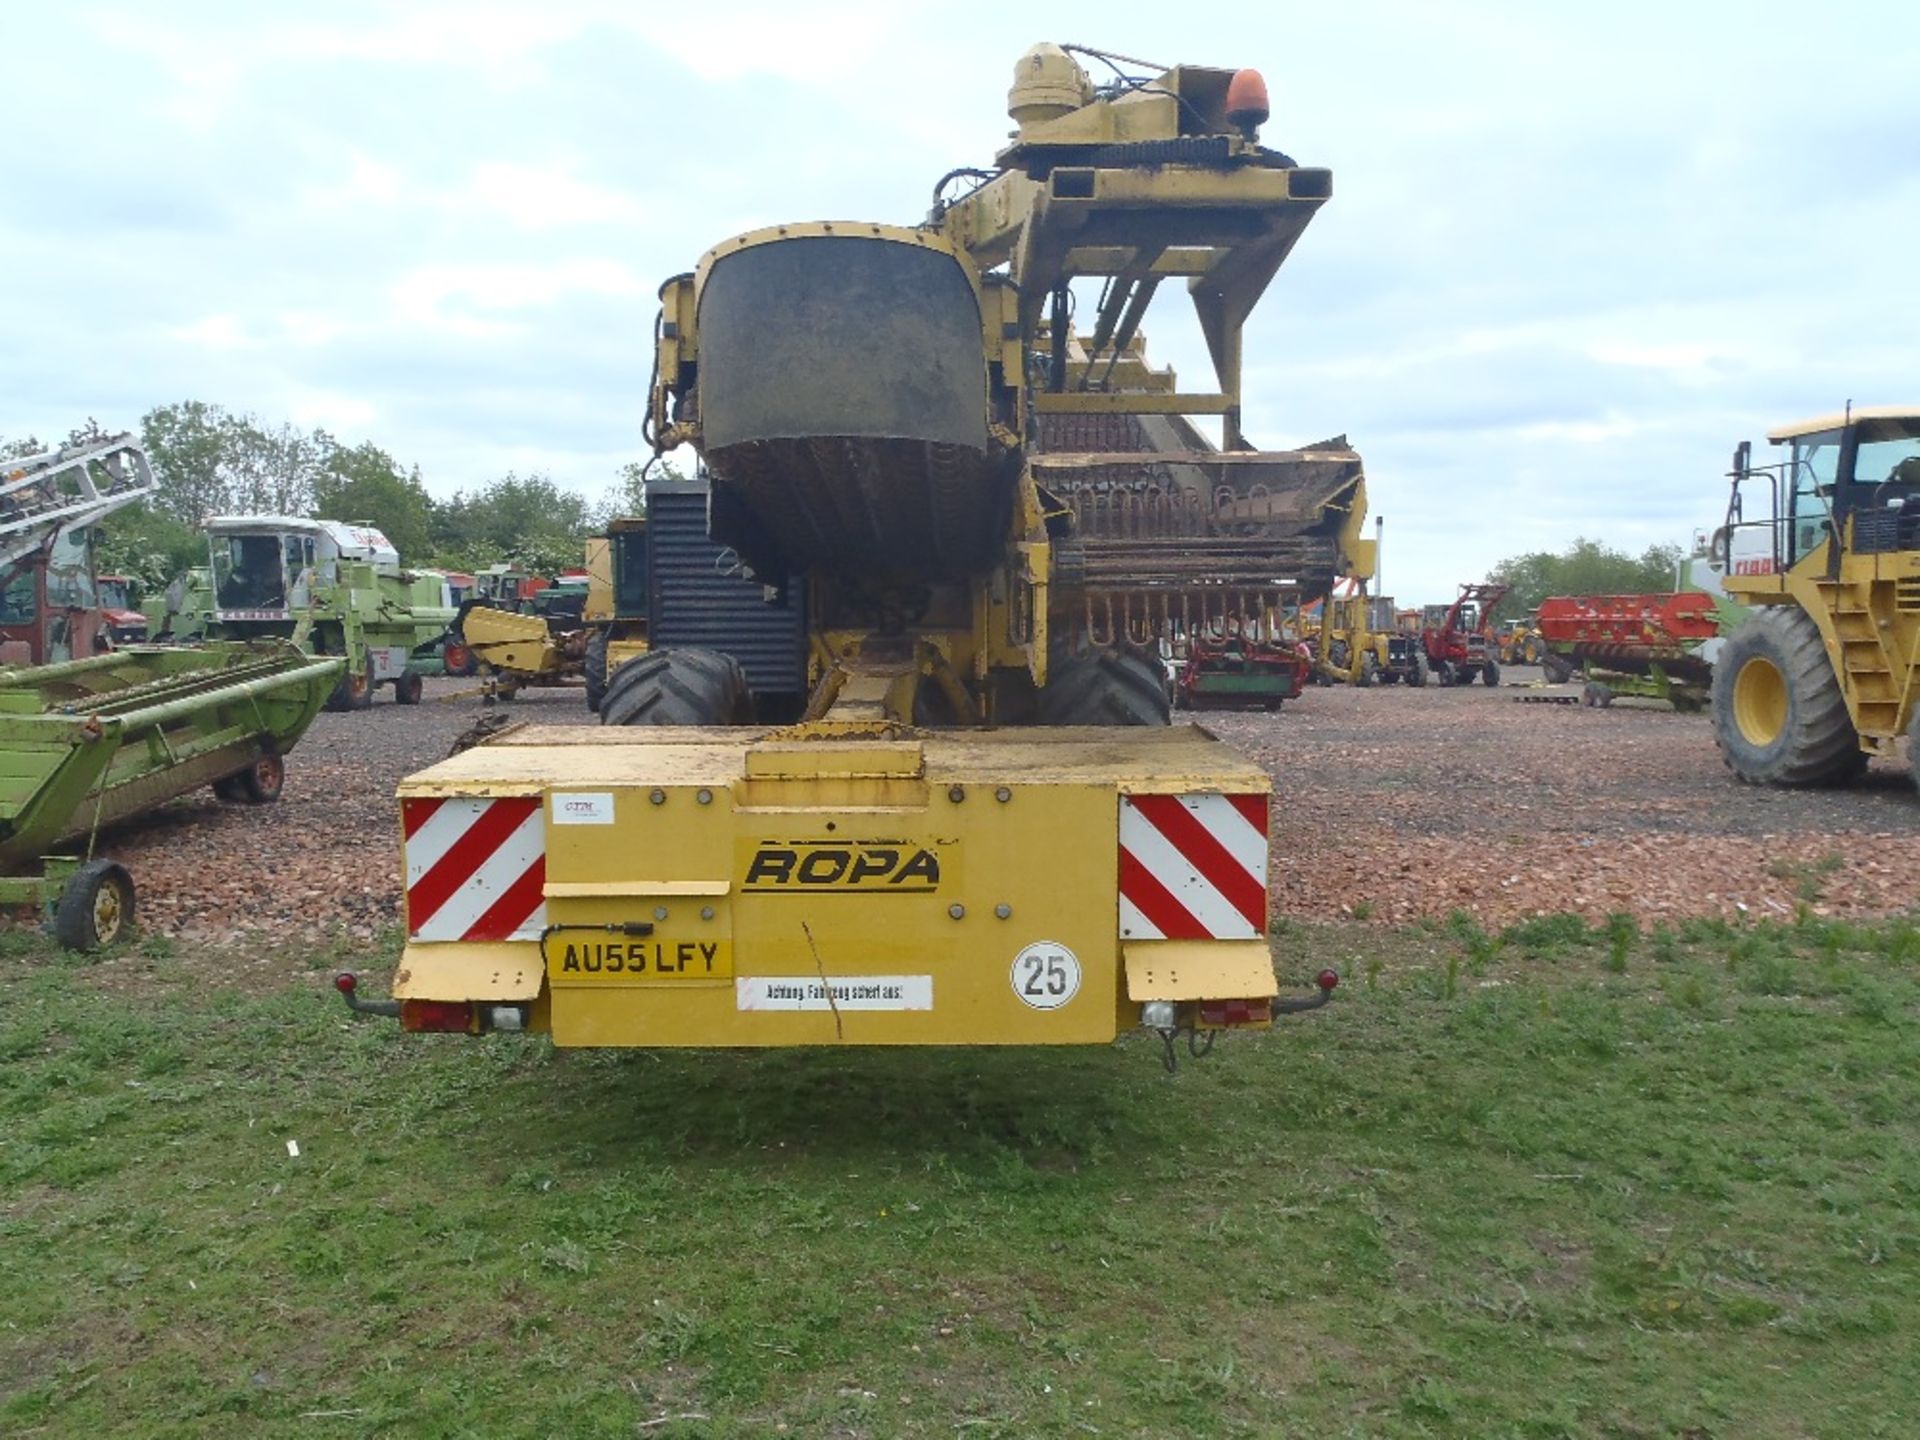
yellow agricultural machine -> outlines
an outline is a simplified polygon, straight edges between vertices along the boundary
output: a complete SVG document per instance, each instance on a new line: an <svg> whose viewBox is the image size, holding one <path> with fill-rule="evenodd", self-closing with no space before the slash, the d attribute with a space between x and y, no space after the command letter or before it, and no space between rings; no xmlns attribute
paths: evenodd
<svg viewBox="0 0 1920 1440"><path fill-rule="evenodd" d="M645 517L625 517L610 521L607 535L587 540L588 589L583 616L587 629L584 650L584 674L589 708L598 713L610 674L623 664L646 654L650 604L648 535Z"/></svg>
<svg viewBox="0 0 1920 1440"><path fill-rule="evenodd" d="M1849 408L1846 412L1776 429L1767 438L1786 452L1775 465L1756 466L1745 441L1735 453L1729 519L1718 535L1726 595L1755 609L1723 643L1714 661L1712 708L1716 736L1726 763L1741 781L1792 786L1844 784L1861 774L1872 756L1893 756L1903 733L1916 753L1916 673L1920 671L1920 407ZM1748 503L1765 493L1766 514L1748 518Z"/></svg>
<svg viewBox="0 0 1920 1440"><path fill-rule="evenodd" d="M1008 105L1018 131L990 168L950 171L919 226L837 221L776 225L725 240L664 286L648 435L657 451L693 445L711 477L710 533L766 584L770 605L805 608L812 690L797 724L765 725L734 655L664 644L610 676L600 730L516 729L402 782L408 938L389 1002L344 995L417 1031L544 1030L563 1046L1098 1044L1140 1024L1200 1052L1214 1034L1324 1003L1336 977L1300 998L1281 997L1268 938L1269 777L1200 729L1171 726L1163 653L1194 637L1247 635L1341 575L1370 573L1362 466L1343 441L1290 452L1254 450L1242 430L1242 325L1331 189L1331 177L1258 142L1268 100L1257 72L1184 66L1136 76L1124 58L1042 44L1020 59ZM1192 302L1217 385L1194 391L1146 360L1140 323L1157 291L1180 286ZM1096 60L1116 77L1096 85L1075 55Z"/></svg>

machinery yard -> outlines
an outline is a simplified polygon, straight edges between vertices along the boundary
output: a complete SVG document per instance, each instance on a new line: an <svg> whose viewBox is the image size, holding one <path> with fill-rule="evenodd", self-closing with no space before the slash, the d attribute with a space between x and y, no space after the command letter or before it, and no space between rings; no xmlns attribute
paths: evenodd
<svg viewBox="0 0 1920 1440"><path fill-rule="evenodd" d="M1920 406L1899 403L1911 342L1893 318L1919 199L1897 26L1838 26L1845 87L1795 86L1808 38L1778 16L1578 16L1514 5L1236 15L1198 64L1192 18L1141 9L1126 48L1004 41L1005 20L869 5L688 10L502 2L476 7L171 7L160 18L43 6L15 27L25 144L0 236L24 311L0 421L0 1436L107 1437L1381 1437L1385 1440L1833 1440L1920 1435ZM1787 226L1736 218L1784 176L1816 175ZM34 49L85 60L111 106L75 105Z"/></svg>

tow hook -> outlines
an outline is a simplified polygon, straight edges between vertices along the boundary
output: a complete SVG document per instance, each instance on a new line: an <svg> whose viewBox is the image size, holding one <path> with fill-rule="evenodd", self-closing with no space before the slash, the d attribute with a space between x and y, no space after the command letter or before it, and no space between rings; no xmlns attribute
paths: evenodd
<svg viewBox="0 0 1920 1440"><path fill-rule="evenodd" d="M349 1008L353 1013L398 1018L401 1013L401 1003L397 1000L376 1001L363 999L357 994L358 980L357 975L350 971L342 971L335 976L334 984Z"/></svg>
<svg viewBox="0 0 1920 1440"><path fill-rule="evenodd" d="M1170 1001L1153 1001L1143 1006L1142 1024L1160 1035L1163 1045L1163 1065L1170 1075L1178 1072L1176 1042L1181 1033L1185 1032L1189 1054L1195 1060L1206 1058L1212 1051L1219 1029L1179 1024L1177 1007ZM1271 1002L1271 1015L1292 1014L1317 1009L1328 1003L1340 977L1334 969L1322 969L1315 978L1318 993L1305 997L1277 998Z"/></svg>
<svg viewBox="0 0 1920 1440"><path fill-rule="evenodd" d="M1313 996L1275 999L1272 1010L1277 1014L1299 1013L1319 1008L1328 1003L1334 990L1341 981L1337 971L1327 967L1316 976L1315 982L1319 992Z"/></svg>

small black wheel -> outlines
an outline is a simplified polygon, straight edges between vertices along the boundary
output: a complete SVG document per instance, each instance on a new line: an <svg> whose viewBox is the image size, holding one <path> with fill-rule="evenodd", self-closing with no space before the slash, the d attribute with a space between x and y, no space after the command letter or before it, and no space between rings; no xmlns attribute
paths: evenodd
<svg viewBox="0 0 1920 1440"><path fill-rule="evenodd" d="M1490 659L1485 663L1481 677L1485 685L1490 688L1497 688L1500 683L1500 670L1498 664Z"/></svg>
<svg viewBox="0 0 1920 1440"><path fill-rule="evenodd" d="M410 706L421 703L424 687L423 679L420 675L408 672L394 681L395 697L398 704Z"/></svg>
<svg viewBox="0 0 1920 1440"><path fill-rule="evenodd" d="M133 926L135 911L135 889L129 873L115 861L99 859L86 863L70 876L60 893L53 921L54 936L66 948L84 953L114 943L123 938Z"/></svg>
<svg viewBox="0 0 1920 1440"><path fill-rule="evenodd" d="M471 678L477 671L477 658L472 650L463 641L449 638L443 649L443 664L447 675L459 678Z"/></svg>
<svg viewBox="0 0 1920 1440"><path fill-rule="evenodd" d="M584 677L587 703L590 713L598 714L606 691L608 674L608 650L610 634L606 628L598 628L587 638L584 653Z"/></svg>
<svg viewBox="0 0 1920 1440"><path fill-rule="evenodd" d="M350 671L343 675L326 704L328 711L344 712L368 709L372 702L372 681L369 673L363 672L356 675Z"/></svg>
<svg viewBox="0 0 1920 1440"><path fill-rule="evenodd" d="M213 783L212 788L216 798L226 802L238 802L245 798L241 789L239 776L227 776Z"/></svg>
<svg viewBox="0 0 1920 1440"><path fill-rule="evenodd" d="M274 803L279 799L284 787L285 773L284 759L276 753L268 752L259 757L252 766L234 778L239 790L239 797L251 804L260 805Z"/></svg>

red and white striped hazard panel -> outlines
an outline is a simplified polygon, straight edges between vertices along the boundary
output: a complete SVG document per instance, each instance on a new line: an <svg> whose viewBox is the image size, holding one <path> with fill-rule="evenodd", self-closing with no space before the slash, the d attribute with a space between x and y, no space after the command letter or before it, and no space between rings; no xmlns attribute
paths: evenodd
<svg viewBox="0 0 1920 1440"><path fill-rule="evenodd" d="M408 930L417 941L485 941L537 939L546 922L545 899L544 815L540 796L492 798L406 798L402 801Z"/></svg>
<svg viewBox="0 0 1920 1440"><path fill-rule="evenodd" d="M1247 939L1266 933L1267 897L1268 796L1244 795L1133 795L1120 798L1119 917L1122 939Z"/></svg>

